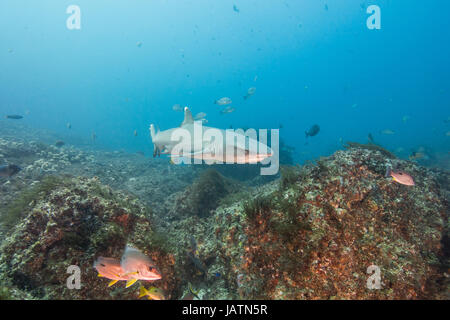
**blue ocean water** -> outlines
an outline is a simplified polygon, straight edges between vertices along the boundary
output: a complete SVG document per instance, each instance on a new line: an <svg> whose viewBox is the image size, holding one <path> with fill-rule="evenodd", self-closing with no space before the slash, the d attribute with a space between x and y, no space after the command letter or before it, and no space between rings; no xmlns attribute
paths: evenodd
<svg viewBox="0 0 450 320"><path fill-rule="evenodd" d="M425 148L434 153L449 153L450 82L448 1L338 0L287 0L281 1L259 0L174 0L98 1L78 0L65 1L43 0L39 1L5 0L0 3L0 115L17 114L24 115L23 123L33 127L44 128L60 133L89 139L95 131L97 147L150 154L153 149L148 130L150 122L164 129L179 125L183 117L182 113L172 110L173 104L188 105L194 113L205 112L210 125L221 128L233 127L276 128L282 125L280 137L296 150L295 159L299 162L331 154L342 147L341 141L356 141L365 143L370 132L376 142L406 158L413 151ZM369 16L365 8L375 4L381 9L381 29L369 30L365 24ZM81 11L81 29L69 30L65 24L70 15L65 10L71 5L78 5ZM234 113L222 115L214 101L225 96L233 99ZM314 124L320 125L321 130L316 136L305 139L305 131ZM256 93L248 99L242 99L250 87L256 87ZM382 133L387 128L395 133L387 135ZM69 134L66 123L72 126Z"/></svg>

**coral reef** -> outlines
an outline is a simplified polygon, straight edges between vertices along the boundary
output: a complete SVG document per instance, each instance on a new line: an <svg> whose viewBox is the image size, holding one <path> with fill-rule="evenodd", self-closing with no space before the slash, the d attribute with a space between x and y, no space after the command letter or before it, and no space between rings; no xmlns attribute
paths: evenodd
<svg viewBox="0 0 450 320"><path fill-rule="evenodd" d="M0 183L0 299L138 299L138 284L126 289L123 281L108 289L108 281L98 277L92 265L97 255L120 258L126 244L133 245L152 258L163 275L162 279L149 284L164 290L167 299L179 299L193 291L202 299L449 299L450 244L448 216L450 197L450 173L442 169L424 168L417 163L398 159L390 152L374 144L348 143L347 149L303 166L290 166L293 149L287 146L286 163L280 169L281 177L260 177L259 166L176 166L168 164L167 159L149 159L140 155L117 151L78 149L67 143L59 149L52 145L58 137L46 136L49 144L33 141L33 135L26 131L27 138L16 138L12 129L0 128L0 161L17 164L25 170ZM416 183L413 187L401 185L385 177L386 165L412 174ZM67 289L66 284L70 264L81 268L81 289ZM373 290L366 287L369 276L367 268L373 264L380 268L381 288Z"/></svg>
<svg viewBox="0 0 450 320"><path fill-rule="evenodd" d="M372 143L363 144L355 142L346 142L344 146L347 149L355 148L371 150L380 152L385 157L393 159L398 158L393 153L376 144Z"/></svg>
<svg viewBox="0 0 450 320"><path fill-rule="evenodd" d="M208 169L202 172L199 178L195 180L193 184L184 191L177 200L174 210L179 214L188 216L193 215L197 215L201 217L205 217L211 214L212 211L218 207L220 200L232 192L239 190L239 185L231 180L224 177L214 169Z"/></svg>
<svg viewBox="0 0 450 320"><path fill-rule="evenodd" d="M347 151L339 151L327 158L322 158L317 165L306 166L301 169L296 180L291 178L281 186L271 185L271 190L256 193L253 200L244 205L235 207L235 213L226 215L219 207L216 217L220 226L216 232L221 254L222 265L231 266L227 278L228 286L235 289L238 294L233 298L259 299L448 299L448 246L448 203L443 199L441 188L432 172L409 162L385 158L385 153L365 148L353 148ZM386 163L399 167L413 175L417 186L409 187L398 184L384 177ZM379 266L381 273L381 290L371 290L367 288L368 273L367 268L372 265Z"/></svg>
<svg viewBox="0 0 450 320"><path fill-rule="evenodd" d="M92 266L96 257L100 255L120 258L126 244L137 247L152 258L163 275L163 279L152 283L165 291L168 298L177 293L177 278L174 268L174 257L157 240L159 236L155 231L151 221L152 213L137 200L129 195L113 191L110 187L102 185L97 178L67 178L52 179L52 188L48 189L48 183L35 198L27 211L25 216L12 230L10 235L2 244L0 251L0 278L4 286L28 292L33 298L48 299L137 299L138 284L126 290L123 283L107 289L107 280L97 277L97 273ZM67 268L71 265L77 265L81 270L81 290L66 288Z"/></svg>

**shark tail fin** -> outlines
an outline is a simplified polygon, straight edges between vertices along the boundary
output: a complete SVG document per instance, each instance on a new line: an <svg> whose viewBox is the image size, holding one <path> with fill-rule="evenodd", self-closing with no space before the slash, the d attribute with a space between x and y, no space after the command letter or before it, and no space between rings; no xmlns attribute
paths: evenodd
<svg viewBox="0 0 450 320"><path fill-rule="evenodd" d="M156 157L156 155L160 155L160 151L155 142L154 143L157 133L158 135L159 129L158 132L155 130L155 127L152 123L150 126L150 130L151 140L152 138L154 148L153 153L153 157Z"/></svg>
<svg viewBox="0 0 450 320"><path fill-rule="evenodd" d="M152 123L150 126L150 134L153 141L156 136L156 132L155 127Z"/></svg>
<svg viewBox="0 0 450 320"><path fill-rule="evenodd" d="M187 124L191 124L194 123L194 122L191 111L187 108L189 107L185 107L184 110L184 120L181 125L182 126Z"/></svg>

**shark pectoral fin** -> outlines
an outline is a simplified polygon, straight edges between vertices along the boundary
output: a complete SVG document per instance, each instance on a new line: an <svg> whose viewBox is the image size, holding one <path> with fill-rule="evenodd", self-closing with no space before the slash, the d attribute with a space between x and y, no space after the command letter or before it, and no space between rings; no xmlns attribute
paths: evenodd
<svg viewBox="0 0 450 320"><path fill-rule="evenodd" d="M108 285L108 287L110 287L114 285L114 284L118 282L118 280L112 280Z"/></svg>
<svg viewBox="0 0 450 320"><path fill-rule="evenodd" d="M126 284L126 288L127 288L133 285L138 279L130 279L132 280L128 280Z"/></svg>

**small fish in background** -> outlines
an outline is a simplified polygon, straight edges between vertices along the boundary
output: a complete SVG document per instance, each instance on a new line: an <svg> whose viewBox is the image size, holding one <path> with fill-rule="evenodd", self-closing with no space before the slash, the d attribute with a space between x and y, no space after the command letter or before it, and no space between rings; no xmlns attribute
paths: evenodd
<svg viewBox="0 0 450 320"><path fill-rule="evenodd" d="M4 165L0 165L0 177L6 177L8 178L16 174L21 171L21 168L19 166L12 164L8 164Z"/></svg>
<svg viewBox="0 0 450 320"><path fill-rule="evenodd" d="M413 186L416 184L415 183L412 177L408 174L402 171L393 171L391 167L387 165L385 177L392 177L395 182L405 185L409 186Z"/></svg>
<svg viewBox="0 0 450 320"><path fill-rule="evenodd" d="M395 134L395 131L388 129L383 129L385 130L381 130L380 133L381 134L387 135L391 135Z"/></svg>
<svg viewBox="0 0 450 320"><path fill-rule="evenodd" d="M55 143L56 148L57 147L61 147L65 145L65 142L61 140L57 140Z"/></svg>
<svg viewBox="0 0 450 320"><path fill-rule="evenodd" d="M133 135L136 137L138 135L137 130L134 130Z"/></svg>
<svg viewBox="0 0 450 320"><path fill-rule="evenodd" d="M23 119L23 116L19 115L6 115L5 118L7 119L11 119L16 120Z"/></svg>
<svg viewBox="0 0 450 320"><path fill-rule="evenodd" d="M258 76L256 74L253 80L255 83L258 79Z"/></svg>
<svg viewBox="0 0 450 320"><path fill-rule="evenodd" d="M325 11L329 11L327 10L329 9L327 4L325 4L324 7Z"/></svg>
<svg viewBox="0 0 450 320"><path fill-rule="evenodd" d="M136 44L136 46L140 48L141 46L142 48L142 42L140 41L139 40Z"/></svg>
<svg viewBox="0 0 450 320"><path fill-rule="evenodd" d="M201 120L206 117L206 113L202 112L201 112L197 114L196 114L194 118L194 120L199 121L197 120Z"/></svg>
<svg viewBox="0 0 450 320"><path fill-rule="evenodd" d="M149 297L148 298L148 300L166 300L165 297L163 290L155 287L151 287L147 290L144 286L141 286L140 289L139 299L145 296Z"/></svg>
<svg viewBox="0 0 450 320"><path fill-rule="evenodd" d="M371 144L375 144L373 137L371 133L369 133L368 136L368 143Z"/></svg>
<svg viewBox="0 0 450 320"><path fill-rule="evenodd" d="M200 272L200 273L198 274L207 276L207 269L206 267L197 255L196 255L192 252L188 251L187 254L187 255L193 264Z"/></svg>
<svg viewBox="0 0 450 320"><path fill-rule="evenodd" d="M197 269L199 270L205 275L207 274L207 270L205 265L203 263L198 256L198 251L197 242L193 236L191 236L190 239L190 249L186 251L188 257Z"/></svg>
<svg viewBox="0 0 450 320"><path fill-rule="evenodd" d="M231 113L235 111L235 108L230 106L227 107L220 111L220 114L227 114Z"/></svg>
<svg viewBox="0 0 450 320"><path fill-rule="evenodd" d="M235 4L234 6L233 4L233 10L238 13L240 12L240 11Z"/></svg>
<svg viewBox="0 0 450 320"><path fill-rule="evenodd" d="M214 104L221 105L219 106L228 105L232 103L232 100L228 97L223 97L219 99L214 101Z"/></svg>
<svg viewBox="0 0 450 320"><path fill-rule="evenodd" d="M305 131L306 138L308 138L308 136L314 136L318 134L320 130L320 126L316 124L314 125L307 131Z"/></svg>
<svg viewBox="0 0 450 320"><path fill-rule="evenodd" d="M69 131L72 127L71 123L67 123L66 126L68 130L69 128Z"/></svg>
<svg viewBox="0 0 450 320"><path fill-rule="evenodd" d="M411 117L406 115L402 117L402 121L403 123L407 123L410 119Z"/></svg>
<svg viewBox="0 0 450 320"><path fill-rule="evenodd" d="M195 253L193 254L198 254L197 247L197 242L195 238L193 237L195 236L190 236L189 243L190 241L190 248L191 252Z"/></svg>
<svg viewBox="0 0 450 320"><path fill-rule="evenodd" d="M243 97L244 99L245 100L252 96L256 91L256 88L255 87L251 87L247 90L247 94Z"/></svg>
<svg viewBox="0 0 450 320"><path fill-rule="evenodd" d="M174 104L172 107L173 110L178 112L182 112L184 110L182 106L179 104Z"/></svg>
<svg viewBox="0 0 450 320"><path fill-rule="evenodd" d="M414 151L408 156L410 157L408 157L410 161L416 161L422 159L428 158L424 152L416 151L418 152Z"/></svg>

